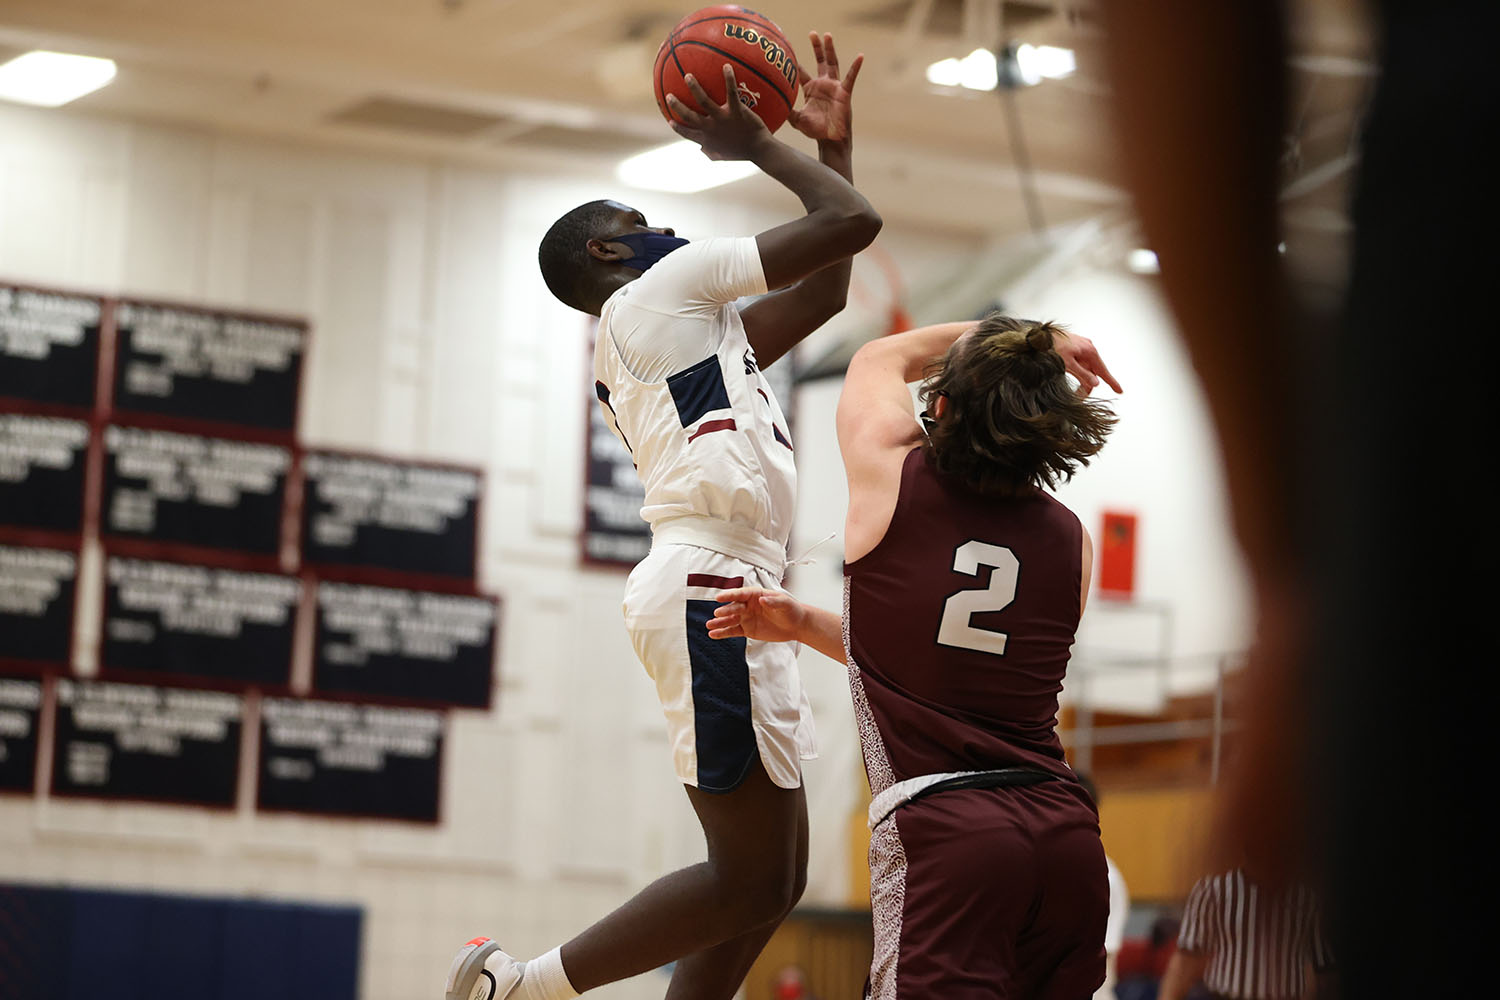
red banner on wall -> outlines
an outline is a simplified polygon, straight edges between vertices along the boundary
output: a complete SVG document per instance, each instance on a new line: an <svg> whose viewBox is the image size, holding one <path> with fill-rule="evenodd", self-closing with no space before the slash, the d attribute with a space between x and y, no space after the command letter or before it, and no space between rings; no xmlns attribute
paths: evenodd
<svg viewBox="0 0 1500 1000"><path fill-rule="evenodd" d="M1099 590L1110 597L1128 599L1134 597L1137 515L1105 510L1103 517L1103 527L1099 552Z"/></svg>

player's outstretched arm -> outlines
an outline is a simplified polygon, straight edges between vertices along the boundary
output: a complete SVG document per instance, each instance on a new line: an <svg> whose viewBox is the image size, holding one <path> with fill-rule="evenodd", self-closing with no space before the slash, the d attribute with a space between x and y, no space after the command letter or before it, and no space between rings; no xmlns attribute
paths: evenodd
<svg viewBox="0 0 1500 1000"><path fill-rule="evenodd" d="M871 550L884 535L894 511L906 454L924 438L914 414L908 384L923 379L927 366L944 355L954 343L974 329L978 323L960 322L936 325L881 338L864 345L851 360L838 405L836 421L838 438L848 480L849 500L845 531L846 559L852 562ZM1102 380L1119 392L1121 388L1088 338L1065 334L1054 347L1063 358L1068 371L1078 379L1080 392L1087 395Z"/></svg>
<svg viewBox="0 0 1500 1000"><path fill-rule="evenodd" d="M800 641L842 664L844 657L841 618L833 612L807 605L784 593L756 588L741 588L719 592L715 598L721 603L706 626L711 637L717 639L743 637L772 642Z"/></svg>
<svg viewBox="0 0 1500 1000"><path fill-rule="evenodd" d="M780 290L764 296L740 312L746 334L762 365L769 365L845 308L852 268L852 257L845 257ZM809 37L816 62L816 72L803 83L804 107L793 111L788 123L818 143L819 161L852 183L852 92L864 60L859 54L842 77L833 35L811 32Z"/></svg>
<svg viewBox="0 0 1500 1000"><path fill-rule="evenodd" d="M858 253L873 241L883 222L869 202L836 170L776 140L753 113L731 96L724 105L715 105L691 75L685 81L701 113L668 95L669 106L679 120L672 127L681 135L700 144L711 159L748 159L799 197L807 215L756 236L767 288L782 289ZM799 339L782 344L780 338L749 337L762 365L769 365ZM733 70L728 64L724 69L727 94L737 94ZM762 336L773 324L756 323Z"/></svg>
<svg viewBox="0 0 1500 1000"><path fill-rule="evenodd" d="M924 439L906 384L922 378L924 367L977 325L972 323L949 323L897 334L867 343L856 352L847 370L836 413L836 431L850 492L845 531L845 559L851 563L872 550L886 532L896 505L905 455Z"/></svg>
<svg viewBox="0 0 1500 1000"><path fill-rule="evenodd" d="M861 377L871 372L884 384L898 371L903 384L921 381L929 364L940 357L965 333L977 326L977 322L956 322L925 327L877 339L868 343L857 352L850 366L851 376L859 366ZM1078 380L1080 394L1089 395L1102 381L1118 392L1124 391L1104 362L1092 340L1081 335L1059 331L1053 348L1063 358L1067 371ZM871 380L862 377L855 394L859 396L880 391L879 386L866 384ZM846 378L845 393L849 394L850 386Z"/></svg>

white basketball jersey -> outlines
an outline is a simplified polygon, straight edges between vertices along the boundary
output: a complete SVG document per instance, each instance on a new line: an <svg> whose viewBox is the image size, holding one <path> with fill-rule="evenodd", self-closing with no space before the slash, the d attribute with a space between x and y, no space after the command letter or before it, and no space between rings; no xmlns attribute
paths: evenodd
<svg viewBox="0 0 1500 1000"><path fill-rule="evenodd" d="M785 416L755 359L734 301L740 297L766 291L754 238L709 240L679 248L609 298L602 309L595 349L595 387L605 421L631 454L646 490L642 518L654 526L667 519L697 514L747 528L785 548L790 532L796 489L795 464ZM642 358L670 360L665 378L651 381ZM635 358L634 373L624 358Z"/></svg>

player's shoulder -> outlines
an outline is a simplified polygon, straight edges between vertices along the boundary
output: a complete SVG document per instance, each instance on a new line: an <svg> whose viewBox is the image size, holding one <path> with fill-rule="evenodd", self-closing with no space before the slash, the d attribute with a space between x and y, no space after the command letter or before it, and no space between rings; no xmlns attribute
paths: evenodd
<svg viewBox="0 0 1500 1000"><path fill-rule="evenodd" d="M754 244L754 237L711 237L687 243L667 255L655 264L642 278L660 273L665 274L689 268L706 266L716 261L744 252L746 242Z"/></svg>
<svg viewBox="0 0 1500 1000"><path fill-rule="evenodd" d="M695 286L721 261L734 251L734 239L717 237L687 243L665 256L620 291L628 293L620 296L621 301L639 304L653 301L663 294L675 298L681 291Z"/></svg>
<svg viewBox="0 0 1500 1000"><path fill-rule="evenodd" d="M758 252L753 238L717 237L686 244L664 257L638 278L627 285L628 293L620 297L620 301L639 308L676 315L694 315L714 312L744 292L744 276L751 273L752 265L746 255ZM752 263L758 272L758 258Z"/></svg>
<svg viewBox="0 0 1500 1000"><path fill-rule="evenodd" d="M1074 510L1046 489L1038 488L1034 495L1038 501L1053 519L1064 524L1077 524L1082 528L1082 521Z"/></svg>

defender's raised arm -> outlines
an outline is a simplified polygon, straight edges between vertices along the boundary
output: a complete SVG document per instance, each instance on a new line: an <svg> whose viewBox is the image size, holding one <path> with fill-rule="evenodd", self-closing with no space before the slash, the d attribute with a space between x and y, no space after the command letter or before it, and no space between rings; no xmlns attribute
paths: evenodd
<svg viewBox="0 0 1500 1000"><path fill-rule="evenodd" d="M841 173L775 139L759 119L734 96L724 105L715 104L695 79L688 77L688 88L705 112L699 113L669 95L669 106L685 123L672 126L678 133L700 145L711 159L748 159L799 197L807 213L804 217L757 235L768 288L782 288L864 249L873 241L883 224L880 215ZM727 93L737 93L732 67L724 66Z"/></svg>

